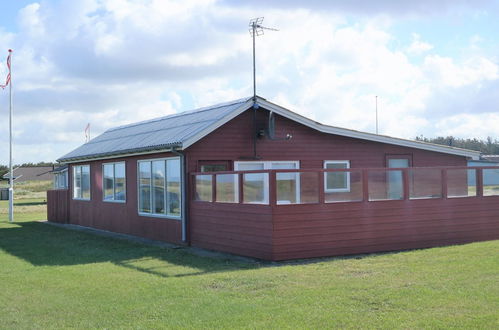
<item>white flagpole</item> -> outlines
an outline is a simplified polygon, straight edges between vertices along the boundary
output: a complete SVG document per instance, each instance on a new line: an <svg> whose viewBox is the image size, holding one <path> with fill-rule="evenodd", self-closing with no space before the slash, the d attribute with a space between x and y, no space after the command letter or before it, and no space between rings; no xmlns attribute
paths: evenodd
<svg viewBox="0 0 499 330"><path fill-rule="evenodd" d="M13 118L12 95L12 51L13 50L9 49L10 63L10 67L9 71L10 75L9 96L9 141L10 145L9 154L9 159L10 175L9 179L10 183L9 192L9 222L14 222L14 205L13 201L14 197L14 181L13 172L12 151L13 147L12 142L12 129L13 125L12 122Z"/></svg>

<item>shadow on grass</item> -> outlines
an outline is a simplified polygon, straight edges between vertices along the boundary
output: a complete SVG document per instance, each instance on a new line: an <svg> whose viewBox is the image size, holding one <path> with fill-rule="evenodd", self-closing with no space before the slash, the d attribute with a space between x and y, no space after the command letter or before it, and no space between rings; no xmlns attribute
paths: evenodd
<svg viewBox="0 0 499 330"><path fill-rule="evenodd" d="M24 222L0 228L0 249L35 266L67 266L109 262L116 265L142 272L163 277L179 277L200 275L208 273L240 270L256 268L258 264L246 263L229 259L210 258L194 255L181 248L167 248L147 245L120 239L100 236L89 233L69 230L35 222Z"/></svg>
<svg viewBox="0 0 499 330"><path fill-rule="evenodd" d="M48 203L45 201L38 201L34 202L14 202L14 206L34 206L41 205L45 205Z"/></svg>

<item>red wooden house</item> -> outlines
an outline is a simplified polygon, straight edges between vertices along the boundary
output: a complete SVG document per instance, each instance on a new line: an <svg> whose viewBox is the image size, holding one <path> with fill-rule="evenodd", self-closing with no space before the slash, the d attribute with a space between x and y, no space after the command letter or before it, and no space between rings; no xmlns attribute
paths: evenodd
<svg viewBox="0 0 499 330"><path fill-rule="evenodd" d="M48 192L48 220L75 224L154 239L272 260L351 254L425 247L499 238L499 189L483 180L485 174L498 168L467 167L467 160L480 158L478 152L350 130L320 124L261 98L249 98L111 129L58 160L69 165L69 189Z"/></svg>

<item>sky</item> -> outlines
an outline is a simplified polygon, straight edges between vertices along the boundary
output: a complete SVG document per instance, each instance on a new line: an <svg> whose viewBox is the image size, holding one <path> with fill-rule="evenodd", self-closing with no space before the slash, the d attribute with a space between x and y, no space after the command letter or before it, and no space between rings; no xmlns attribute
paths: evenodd
<svg viewBox="0 0 499 330"><path fill-rule="evenodd" d="M379 133L402 138L453 136L464 138L499 139L499 1L433 0L405 1L392 0L308 1L150 0L57 0L27 1L0 0L0 84L5 79L7 50L13 48L14 128L14 163L53 161L85 142L84 128L90 123L92 137L116 126L246 97L252 96L252 43L248 28L249 18L264 17L264 25L280 30L267 32L257 38L257 93L268 100L325 124L375 133L375 100L378 95ZM8 164L8 90L0 90L0 164Z"/></svg>

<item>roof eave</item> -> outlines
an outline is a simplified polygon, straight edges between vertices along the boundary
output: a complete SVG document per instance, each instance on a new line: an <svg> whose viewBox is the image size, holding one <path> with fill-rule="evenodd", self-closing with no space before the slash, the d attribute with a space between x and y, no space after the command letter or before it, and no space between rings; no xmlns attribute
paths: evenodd
<svg viewBox="0 0 499 330"><path fill-rule="evenodd" d="M176 144L160 145L152 147L130 149L98 154L94 154L77 157L73 157L61 158L57 159L57 162L62 163L75 163L85 161L90 161L108 159L119 158L124 157L128 157L136 155L150 154L154 153L167 152L174 150L182 150L183 148L181 143L174 143Z"/></svg>
<svg viewBox="0 0 499 330"><path fill-rule="evenodd" d="M363 132L325 125L307 118L282 107L260 98L256 101L263 107L287 118L305 125L309 127L324 133L332 134L355 138L383 143L408 147L443 153L452 154L460 156L469 157L473 159L478 159L481 153L477 151L444 146L416 141L408 140Z"/></svg>

